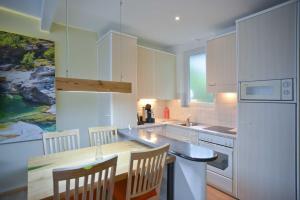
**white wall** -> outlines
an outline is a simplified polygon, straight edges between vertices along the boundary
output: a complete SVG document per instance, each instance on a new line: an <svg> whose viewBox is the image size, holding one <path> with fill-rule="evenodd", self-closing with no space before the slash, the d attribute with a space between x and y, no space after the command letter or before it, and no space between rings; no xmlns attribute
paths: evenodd
<svg viewBox="0 0 300 200"><path fill-rule="evenodd" d="M88 146L88 140L87 127L99 125L98 120L97 105L98 107L97 94L89 93L63 93L59 92L57 95L57 130L79 128L81 136L81 146ZM26 170L28 158L34 156L43 154L42 145L42 140L0 145L0 192L6 191L17 187L26 185L27 181L27 174ZM64 65L65 59L65 30L63 26L58 25L54 25L50 34L40 31L40 23L38 19L0 9L0 30L5 31L12 32L29 36L55 41L55 50L56 76L65 76L65 70ZM70 76L85 78L90 78L97 79L96 46L97 35L96 33L70 28Z"/></svg>

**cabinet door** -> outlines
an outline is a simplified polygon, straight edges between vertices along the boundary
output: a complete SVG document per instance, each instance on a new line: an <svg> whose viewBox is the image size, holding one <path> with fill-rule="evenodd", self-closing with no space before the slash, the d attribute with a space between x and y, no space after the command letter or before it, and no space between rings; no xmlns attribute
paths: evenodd
<svg viewBox="0 0 300 200"><path fill-rule="evenodd" d="M296 48L297 44L296 39L297 33L296 28L297 20L297 1L289 4L249 18L242 20L237 23L238 53L238 77L239 81L265 80L269 79L296 78Z"/></svg>
<svg viewBox="0 0 300 200"><path fill-rule="evenodd" d="M176 75L176 57L173 55L166 53L164 53L159 51L155 51L155 94L156 98L160 99L167 100L175 99L175 93L176 85L175 87L176 81L175 83Z"/></svg>
<svg viewBox="0 0 300 200"><path fill-rule="evenodd" d="M112 80L111 75L110 56L110 51L111 53L110 44L111 41L109 37L104 38L101 42L97 44L97 51L98 55L97 60L98 58L99 77L100 80ZM112 95L108 93L99 93L101 94L97 94L98 110L98 125L103 126L111 126L112 124L112 111L111 107Z"/></svg>
<svg viewBox="0 0 300 200"><path fill-rule="evenodd" d="M216 78L217 70L216 72L217 65L216 61L218 53L217 42L214 40L209 40L207 46L207 60L206 77L207 87L207 91L211 93L215 93L216 92L217 76Z"/></svg>
<svg viewBox="0 0 300 200"><path fill-rule="evenodd" d="M194 130L190 130L189 132L190 138L190 142L193 144L198 144L198 135L199 135L197 131Z"/></svg>
<svg viewBox="0 0 300 200"><path fill-rule="evenodd" d="M223 55L223 59L224 65L220 65L220 71L218 74L218 80L222 80L221 81L218 88L219 92L237 92L237 78L236 73L237 75L236 58L236 35L237 34L233 33L227 35L222 38L224 44L222 51Z"/></svg>
<svg viewBox="0 0 300 200"><path fill-rule="evenodd" d="M138 97L141 98L155 98L154 89L155 83L154 85L155 80L154 75L154 68L155 54L153 50L141 47L138 47L138 75L138 86L137 84L138 90Z"/></svg>
<svg viewBox="0 0 300 200"><path fill-rule="evenodd" d="M189 143L197 144L198 142L198 135L196 131L191 130L187 128L183 128L170 125L168 125L165 131L166 137L172 138L177 140Z"/></svg>
<svg viewBox="0 0 300 200"><path fill-rule="evenodd" d="M236 86L237 82L236 75L236 38L235 33L231 33L208 41L207 48L207 88L208 92L236 92Z"/></svg>
<svg viewBox="0 0 300 200"><path fill-rule="evenodd" d="M296 107L292 104L239 103L239 118L237 144L238 166L237 184L238 190L238 198L245 200L267 200L265 199L280 200L287 199L292 200L296 200L296 134L295 130L296 124L295 115Z"/></svg>
<svg viewBox="0 0 300 200"><path fill-rule="evenodd" d="M112 80L120 81L122 73L123 77L123 82L131 82L132 86L132 93L128 94L120 93L112 93L112 121L113 125L119 128L126 128L129 124L134 125L137 121L136 115L137 111L136 99L137 101L137 40L134 38L125 36L121 36L116 33L112 33L112 50L111 52Z"/></svg>

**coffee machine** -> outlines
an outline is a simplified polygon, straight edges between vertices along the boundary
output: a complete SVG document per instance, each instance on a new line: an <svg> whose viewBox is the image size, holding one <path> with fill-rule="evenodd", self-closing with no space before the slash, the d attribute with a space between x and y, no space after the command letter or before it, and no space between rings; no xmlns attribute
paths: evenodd
<svg viewBox="0 0 300 200"><path fill-rule="evenodd" d="M144 119L146 123L155 123L154 114L152 110L151 111L151 106L150 104L146 104L145 106L144 113Z"/></svg>

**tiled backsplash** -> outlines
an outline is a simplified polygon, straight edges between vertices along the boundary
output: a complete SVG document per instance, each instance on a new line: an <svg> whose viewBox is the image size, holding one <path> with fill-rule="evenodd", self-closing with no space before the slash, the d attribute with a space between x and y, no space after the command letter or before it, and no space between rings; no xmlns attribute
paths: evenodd
<svg viewBox="0 0 300 200"><path fill-rule="evenodd" d="M163 110L166 105L170 110L170 119L185 120L189 116L191 116L191 121L214 125L218 125L230 127L236 127L237 109L237 95L234 93L220 93L216 94L215 103L207 103L191 102L189 107L181 107L179 100L166 101L156 100L152 100L151 104L156 118L163 118ZM140 111L144 103L141 99L138 103L138 111Z"/></svg>
<svg viewBox="0 0 300 200"><path fill-rule="evenodd" d="M154 113L154 117L157 118L163 118L163 111L166 105L167 106L168 101L152 99L142 99L137 102L137 110L140 116L142 113L142 107L145 107L146 104L151 104L151 107Z"/></svg>
<svg viewBox="0 0 300 200"><path fill-rule="evenodd" d="M190 114L191 118L191 121L197 122L201 122L206 124L217 125L232 127L236 127L237 99L237 95L234 93L220 93L216 94L215 103L207 103L191 102L189 107L180 107L180 101L178 100L169 101L167 104L170 110L170 117L173 119L185 120Z"/></svg>

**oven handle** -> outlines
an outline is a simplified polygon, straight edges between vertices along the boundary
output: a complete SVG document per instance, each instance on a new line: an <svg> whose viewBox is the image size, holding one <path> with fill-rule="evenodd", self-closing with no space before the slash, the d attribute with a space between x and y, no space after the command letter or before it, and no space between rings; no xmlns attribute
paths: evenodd
<svg viewBox="0 0 300 200"><path fill-rule="evenodd" d="M232 154L233 152L233 148L229 147L228 147L221 145L216 144L201 140L198 141L199 145L207 146L206 147L211 149L212 150L217 151L221 153Z"/></svg>

